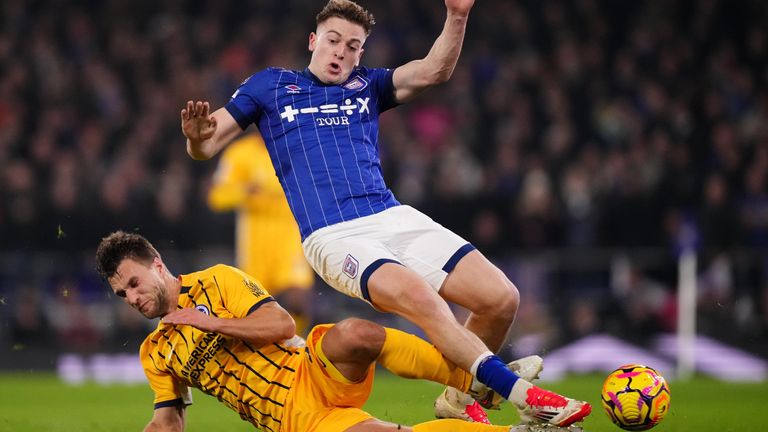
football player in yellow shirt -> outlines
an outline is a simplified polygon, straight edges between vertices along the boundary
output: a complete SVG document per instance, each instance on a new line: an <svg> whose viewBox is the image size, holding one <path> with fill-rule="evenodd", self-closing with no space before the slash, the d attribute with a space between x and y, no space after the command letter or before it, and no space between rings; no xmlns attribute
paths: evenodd
<svg viewBox="0 0 768 432"><path fill-rule="evenodd" d="M400 376L432 380L466 391L470 389L473 377L444 358L436 348L420 338L361 319L351 318L338 323L315 326L309 334L305 348L282 343L295 335L294 320L254 278L234 267L219 265L196 272L174 276L166 266L157 250L142 235L118 231L102 239L96 253L97 269L116 295L149 319L161 317L158 327L143 341L139 356L154 394L154 415L144 431L184 431L185 409L191 402L190 388L195 387L221 401L260 430L272 432L372 432L395 431L435 432L506 432L518 429L508 426L493 426L453 419L436 420L409 427L377 420L361 409L370 394L376 362Z"/></svg>
<svg viewBox="0 0 768 432"><path fill-rule="evenodd" d="M314 281L314 272L307 262L303 252L299 231L279 182L262 138L258 133L251 133L232 143L221 155L208 195L208 206L216 212L236 211L236 227L235 246L237 267L256 278L292 315L297 325L297 334L305 336L311 319L311 291Z"/></svg>

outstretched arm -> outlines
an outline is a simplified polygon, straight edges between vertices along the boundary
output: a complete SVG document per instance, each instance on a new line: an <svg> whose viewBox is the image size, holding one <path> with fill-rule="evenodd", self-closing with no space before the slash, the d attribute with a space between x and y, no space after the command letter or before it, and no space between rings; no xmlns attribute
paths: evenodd
<svg viewBox="0 0 768 432"><path fill-rule="evenodd" d="M406 102L430 86L444 82L451 77L461 51L469 12L475 0L445 0L447 11L447 17L442 31L434 43L427 56L422 59L412 61L395 69L393 77L395 92L395 100L399 103Z"/></svg>
<svg viewBox="0 0 768 432"><path fill-rule="evenodd" d="M163 317L162 322L166 324L179 324L190 325L207 332L215 332L240 339L256 346L257 348L273 342L280 342L295 336L295 322L288 312L276 302L270 302L263 305L244 318L222 318L209 316L193 308L178 309Z"/></svg>
<svg viewBox="0 0 768 432"><path fill-rule="evenodd" d="M199 160L210 159L237 136L241 131L240 127L230 113L226 109L220 108L210 115L210 104L206 101L193 101L189 100L181 112L181 125L182 131L187 139L187 153L194 159Z"/></svg>

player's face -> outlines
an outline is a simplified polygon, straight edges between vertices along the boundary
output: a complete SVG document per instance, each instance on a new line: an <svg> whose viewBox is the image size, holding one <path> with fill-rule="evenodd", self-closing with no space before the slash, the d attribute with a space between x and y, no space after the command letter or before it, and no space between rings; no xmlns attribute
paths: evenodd
<svg viewBox="0 0 768 432"><path fill-rule="evenodd" d="M132 259L127 258L120 263L114 276L108 280L110 285L117 296L124 298L125 302L150 319L160 317L168 313L169 308L168 291L165 286L162 274L163 264L157 257L148 266Z"/></svg>
<svg viewBox="0 0 768 432"><path fill-rule="evenodd" d="M312 53L309 69L325 84L339 84L344 82L359 63L363 52L363 47L366 37L363 27L359 25L337 17L332 17L318 25L317 31L310 34L309 41L309 49Z"/></svg>

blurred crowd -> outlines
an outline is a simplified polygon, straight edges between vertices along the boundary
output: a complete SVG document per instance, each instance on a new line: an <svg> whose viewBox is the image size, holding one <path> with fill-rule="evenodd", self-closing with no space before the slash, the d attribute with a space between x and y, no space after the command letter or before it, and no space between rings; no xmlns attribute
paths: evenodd
<svg viewBox="0 0 768 432"><path fill-rule="evenodd" d="M501 259L525 251L657 248L675 254L690 247L702 251L702 313L744 322L750 333L765 338L768 317L768 7L761 0L653 0L630 2L603 0L479 0L472 12L462 56L450 82L382 116L381 137L384 173L396 195L472 241L487 255ZM215 163L188 159L179 125L179 112L186 99L208 99L216 108L226 102L243 78L272 64L300 70L308 64L307 39L323 1L295 0L146 1L2 0L0 8L0 249L6 256L41 250L90 254L100 237L115 229L136 229L158 245L190 250L233 243L233 220L207 210L204 199ZM530 258L510 261L508 271L533 306L521 313L520 333L552 323L537 323L536 309L561 302L563 334L571 338L610 325L610 311L623 311L626 304L654 318L633 320L641 330L674 328L674 259L653 274L630 267L620 281L608 280L605 269L591 277L564 277L584 300L577 303L542 295L558 276L538 277ZM367 67L393 67L425 55L444 22L444 3L439 0L361 1L378 19L362 60ZM13 265L6 264L0 279L7 299L40 294L8 294ZM616 294L616 303L598 302L607 286ZM624 302L637 286L643 300ZM54 291L69 279L57 275ZM105 289L92 279L84 286Z"/></svg>

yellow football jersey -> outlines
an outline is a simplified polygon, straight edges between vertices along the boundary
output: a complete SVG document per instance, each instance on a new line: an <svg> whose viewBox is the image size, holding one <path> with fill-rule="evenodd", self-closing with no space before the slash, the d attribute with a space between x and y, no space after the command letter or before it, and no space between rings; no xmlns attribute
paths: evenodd
<svg viewBox="0 0 768 432"><path fill-rule="evenodd" d="M303 351L278 344L269 344L258 349L244 341L213 332L205 332L188 325L171 325L160 323L156 329L147 337L141 347L140 356L145 373L155 394L155 408L191 403L188 387L195 387L220 400L246 420L265 431L280 431L287 396L293 384ZM204 313L223 318L242 318L274 298L253 278L236 268L224 265L217 265L208 269L180 276L182 288L178 303L178 308L195 308Z"/></svg>
<svg viewBox="0 0 768 432"><path fill-rule="evenodd" d="M216 211L237 210L236 237L236 256L237 266L256 278L274 295L289 287L310 289L314 280L314 273L304 257L299 231L273 167L262 138L257 134L250 134L230 144L221 156L208 196L209 206Z"/></svg>

